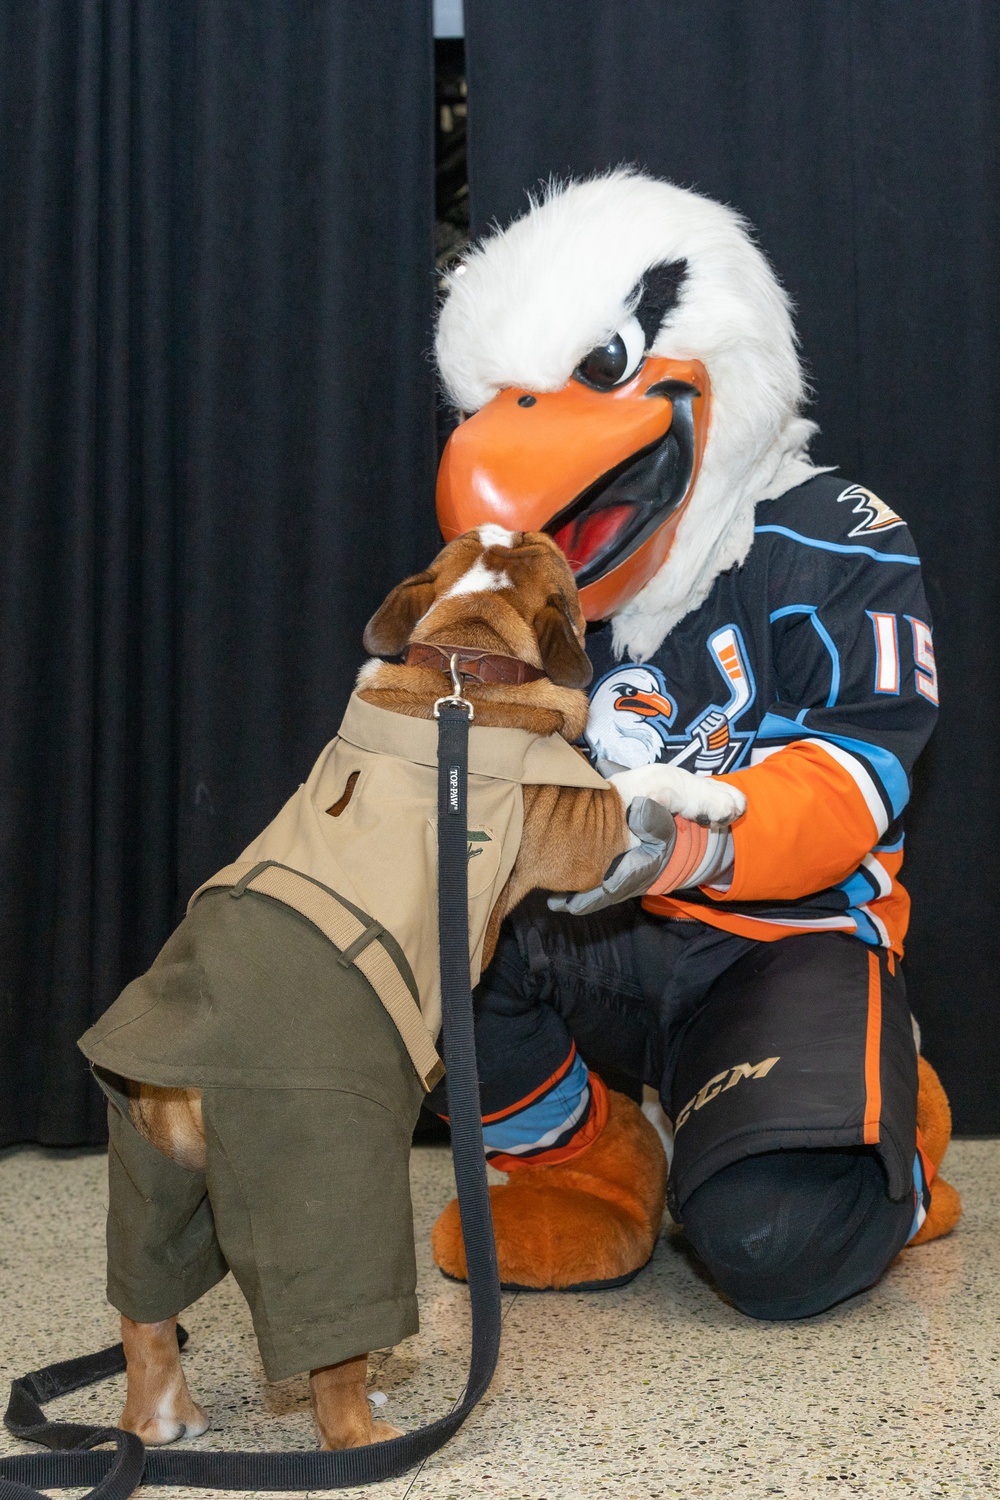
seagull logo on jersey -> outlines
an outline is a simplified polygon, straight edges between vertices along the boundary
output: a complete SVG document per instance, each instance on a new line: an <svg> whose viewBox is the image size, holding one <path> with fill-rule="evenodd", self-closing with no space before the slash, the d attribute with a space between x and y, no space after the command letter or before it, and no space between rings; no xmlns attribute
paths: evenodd
<svg viewBox="0 0 1000 1500"><path fill-rule="evenodd" d="M660 761L683 766L698 775L720 774L736 766L754 735L736 731L733 726L755 699L755 684L740 631L735 625L728 625L713 633L706 644L711 657L730 690L727 703L708 705L679 733L676 724L678 708L659 669L648 665L619 667L604 676L593 690L585 738L597 762L630 769Z"/></svg>
<svg viewBox="0 0 1000 1500"><path fill-rule="evenodd" d="M661 759L677 714L677 703L667 691L662 674L657 668L649 666L624 666L615 669L599 681L592 694L585 737L595 759L630 769L654 763Z"/></svg>
<svg viewBox="0 0 1000 1500"><path fill-rule="evenodd" d="M837 497L838 503L854 500L853 513L862 516L862 520L848 533L849 537L891 529L905 524L902 518L883 501L869 490L859 485L852 485L847 488Z"/></svg>

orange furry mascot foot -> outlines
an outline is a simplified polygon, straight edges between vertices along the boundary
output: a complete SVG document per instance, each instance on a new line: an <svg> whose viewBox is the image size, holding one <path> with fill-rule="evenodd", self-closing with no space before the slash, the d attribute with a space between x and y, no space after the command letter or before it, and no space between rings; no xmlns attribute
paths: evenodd
<svg viewBox="0 0 1000 1500"><path fill-rule="evenodd" d="M608 1120L600 1136L579 1155L562 1165L525 1166L513 1172L508 1183L490 1188L501 1282L511 1288L571 1290L623 1284L638 1272L652 1256L664 1208L667 1164L657 1133L633 1100L611 1091ZM464 1280L468 1276L457 1203L453 1199L436 1222L431 1240L435 1262L448 1276Z"/></svg>
<svg viewBox="0 0 1000 1500"><path fill-rule="evenodd" d="M952 1123L948 1099L936 1072L922 1056L918 1058L919 1080L917 1123L919 1142L924 1155L935 1171L930 1183L931 1204L923 1224L907 1245L915 1246L945 1235L955 1227L961 1214L961 1200L955 1188L937 1174L951 1137Z"/></svg>

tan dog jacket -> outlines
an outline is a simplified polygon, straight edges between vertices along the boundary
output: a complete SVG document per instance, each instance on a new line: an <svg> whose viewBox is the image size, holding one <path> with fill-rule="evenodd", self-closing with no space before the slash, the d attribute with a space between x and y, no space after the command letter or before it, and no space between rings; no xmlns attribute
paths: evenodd
<svg viewBox="0 0 1000 1500"><path fill-rule="evenodd" d="M390 1010L425 1088L430 1086L441 1014L437 919L437 724L387 711L352 695L337 737L322 751L307 780L235 863L204 883L190 900L189 913L204 891L237 883L264 862L290 867L336 893L382 925L399 944L415 979L425 1036L416 1035L404 1012L420 1025L405 994L401 1010ZM517 859L523 827L523 785L538 784L605 789L607 784L558 734L544 737L515 728L473 727L469 739L468 821L471 982L478 983L488 919ZM199 1058L188 1057L188 1040L179 1034L172 1044L159 1016L134 993L150 976L135 981L80 1042L88 1058L130 1078L168 1085L190 1085L192 1063L227 1058L227 1036L209 1037L204 1014L198 1025ZM269 870L250 887L282 900L281 871ZM345 805L334 817L327 811L340 802L355 772L359 776ZM304 913L300 894L304 883L296 882L296 896L288 902ZM177 1009L174 1022L183 1030L183 1009ZM330 899L319 891L316 899L330 907Z"/></svg>

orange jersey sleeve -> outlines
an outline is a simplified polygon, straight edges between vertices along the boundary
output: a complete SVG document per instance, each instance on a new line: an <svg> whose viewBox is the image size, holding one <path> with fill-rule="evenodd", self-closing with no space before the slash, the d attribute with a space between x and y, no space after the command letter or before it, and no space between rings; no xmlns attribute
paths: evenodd
<svg viewBox="0 0 1000 1500"><path fill-rule="evenodd" d="M846 878L872 849L885 826L858 783L858 767L849 768L818 741L802 741L782 747L756 765L720 778L739 787L747 797L747 810L732 828L734 860L732 884L724 894L705 888L705 895L726 901L792 899L821 890Z"/></svg>

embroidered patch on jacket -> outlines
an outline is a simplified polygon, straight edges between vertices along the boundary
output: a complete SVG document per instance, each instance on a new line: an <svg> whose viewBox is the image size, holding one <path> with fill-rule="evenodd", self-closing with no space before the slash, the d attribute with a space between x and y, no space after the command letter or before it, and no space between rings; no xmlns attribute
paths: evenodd
<svg viewBox="0 0 1000 1500"><path fill-rule="evenodd" d="M469 826L467 833L468 891L471 900L491 890L499 876L503 857L503 843L495 827L489 825ZM437 820L435 816L427 818L426 833L428 844L428 856L432 863L432 867L436 867L437 835Z"/></svg>
<svg viewBox="0 0 1000 1500"><path fill-rule="evenodd" d="M493 842L492 836L484 830L469 830L468 837L467 853L470 860L483 854L482 844Z"/></svg>

